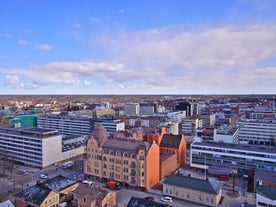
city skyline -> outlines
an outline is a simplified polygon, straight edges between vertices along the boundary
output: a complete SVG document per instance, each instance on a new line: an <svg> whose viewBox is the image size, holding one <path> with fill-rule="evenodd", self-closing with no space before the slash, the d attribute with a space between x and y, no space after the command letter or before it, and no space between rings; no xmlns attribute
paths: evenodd
<svg viewBox="0 0 276 207"><path fill-rule="evenodd" d="M263 1L221 1L217 0L203 1L183 1L179 0L167 1L126 1L120 0L115 2L105 1L49 1L20 0L16 1L3 1L0 10L0 82L1 90L0 95L11 94L118 94L276 94L276 72L276 2L271 0Z"/></svg>

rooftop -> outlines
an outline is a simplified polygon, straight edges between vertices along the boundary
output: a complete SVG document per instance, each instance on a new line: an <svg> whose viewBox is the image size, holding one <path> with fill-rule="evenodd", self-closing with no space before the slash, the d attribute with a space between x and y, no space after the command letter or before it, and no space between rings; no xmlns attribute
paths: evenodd
<svg viewBox="0 0 276 207"><path fill-rule="evenodd" d="M257 194L261 195L265 197L275 201L276 199L276 188L263 186L257 186L256 190Z"/></svg>
<svg viewBox="0 0 276 207"><path fill-rule="evenodd" d="M15 195L15 197L21 198L28 202L34 203L40 206L42 203L52 191L52 190L45 186L40 184L28 188Z"/></svg>
<svg viewBox="0 0 276 207"><path fill-rule="evenodd" d="M48 187L48 188L59 192L66 188L67 188L77 183L76 182L76 181L70 178L62 176L63 175L59 175L57 176L45 181L42 183L43 185Z"/></svg>
<svg viewBox="0 0 276 207"><path fill-rule="evenodd" d="M164 204L157 202L147 199L135 197L131 197L131 198L129 202L126 207L166 207L169 205L165 204Z"/></svg>
<svg viewBox="0 0 276 207"><path fill-rule="evenodd" d="M164 134L160 144L160 147L178 148L179 148L179 147L182 137L181 135L180 135Z"/></svg>
<svg viewBox="0 0 276 207"><path fill-rule="evenodd" d="M269 153L276 154L276 147L269 146L251 145L245 144L241 144L227 143L221 142L207 141L203 141L201 142L195 142L191 145L196 146L198 146L213 147L227 149L232 149L244 151L251 151L255 153L257 152L264 153Z"/></svg>
<svg viewBox="0 0 276 207"><path fill-rule="evenodd" d="M26 136L30 137L39 138L46 138L46 137L59 135L58 131L56 130L45 129L39 128L22 128L18 129L12 128L0 128L0 133L6 133L16 135Z"/></svg>
<svg viewBox="0 0 276 207"><path fill-rule="evenodd" d="M181 187L190 189L194 190L208 193L213 194L218 194L221 189L222 185L220 182L211 181L206 179L206 180L195 178L193 177L180 175L176 174L169 177L165 180L164 179L163 183Z"/></svg>

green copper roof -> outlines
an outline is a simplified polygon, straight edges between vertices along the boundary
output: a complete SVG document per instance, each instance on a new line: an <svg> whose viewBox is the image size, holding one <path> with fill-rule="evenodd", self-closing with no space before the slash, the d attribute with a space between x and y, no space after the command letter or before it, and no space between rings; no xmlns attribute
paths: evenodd
<svg viewBox="0 0 276 207"><path fill-rule="evenodd" d="M220 182L211 181L206 179L206 180L195 178L187 176L179 175L174 175L167 178L167 179L162 182L166 184L167 184L181 187L198 191L205 192L212 194L218 194L221 189L222 185Z"/></svg>

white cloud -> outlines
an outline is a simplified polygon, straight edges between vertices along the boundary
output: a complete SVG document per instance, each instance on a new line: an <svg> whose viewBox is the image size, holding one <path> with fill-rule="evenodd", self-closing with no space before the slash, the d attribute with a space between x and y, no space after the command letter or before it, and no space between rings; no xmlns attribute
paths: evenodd
<svg viewBox="0 0 276 207"><path fill-rule="evenodd" d="M21 45L25 45L29 42L26 40L18 40L17 43Z"/></svg>
<svg viewBox="0 0 276 207"><path fill-rule="evenodd" d="M30 84L34 84L38 86L55 83L75 84L85 77L84 85L88 85L95 82L104 83L116 83L119 88L126 89L141 88L151 90L187 90L187 88L200 87L204 89L209 87L223 89L228 88L229 90L243 88L249 88L255 84L269 87L276 84L276 69L274 65L263 67L259 66L258 62L268 60L276 57L276 25L253 25L242 28L230 26L211 28L207 28L200 30L188 31L171 27L141 31L134 33L118 32L118 36L114 37L114 34L104 37L102 44L105 44L107 50L113 54L116 59L107 59L102 61L54 62L42 65L31 65L27 70L23 69L0 69L1 74L20 77L30 79Z"/></svg>
<svg viewBox="0 0 276 207"><path fill-rule="evenodd" d="M127 87L127 86L123 84L119 84L118 87L122 89L126 89Z"/></svg>
<svg viewBox="0 0 276 207"><path fill-rule="evenodd" d="M53 46L49 44L37 44L35 45L36 49L45 51L49 51L53 49Z"/></svg>
<svg viewBox="0 0 276 207"><path fill-rule="evenodd" d="M13 36L11 34L5 33L0 33L0 38L11 38Z"/></svg>
<svg viewBox="0 0 276 207"><path fill-rule="evenodd" d="M6 75L5 77L4 84L7 86L11 86L15 88L22 89L35 89L39 87L38 85L34 84L27 84L29 83L25 84L20 82L20 78L16 75Z"/></svg>
<svg viewBox="0 0 276 207"><path fill-rule="evenodd" d="M84 80L84 85L90 85L94 82L88 80Z"/></svg>
<svg viewBox="0 0 276 207"><path fill-rule="evenodd" d="M101 22L101 19L94 17L89 18L90 21L94 23L98 23Z"/></svg>
<svg viewBox="0 0 276 207"><path fill-rule="evenodd" d="M74 22L72 23L75 28L81 28L82 26L83 25L77 22Z"/></svg>

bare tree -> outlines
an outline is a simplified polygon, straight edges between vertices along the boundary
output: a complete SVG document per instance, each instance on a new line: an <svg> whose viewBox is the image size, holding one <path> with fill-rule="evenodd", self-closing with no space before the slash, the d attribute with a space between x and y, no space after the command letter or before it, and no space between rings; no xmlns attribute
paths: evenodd
<svg viewBox="0 0 276 207"><path fill-rule="evenodd" d="M24 189L24 185L30 181L30 179L27 175L23 175L19 177L15 180L15 183L20 184L18 185L22 185L21 186L22 191Z"/></svg>

